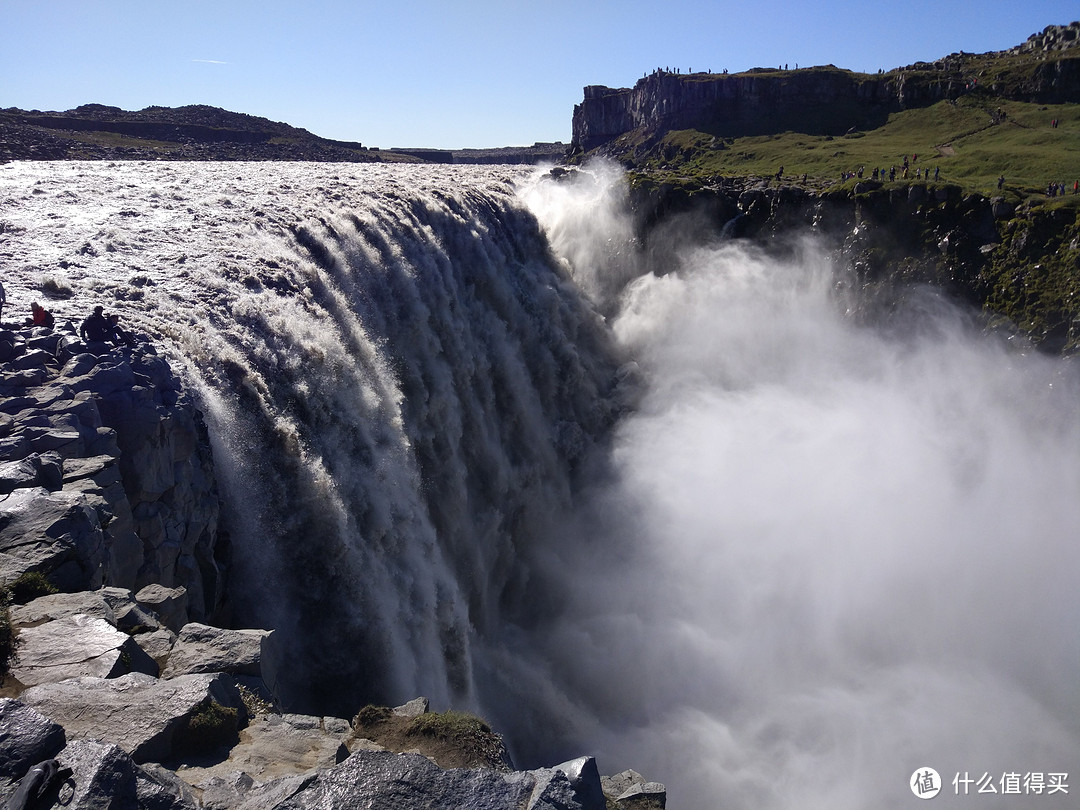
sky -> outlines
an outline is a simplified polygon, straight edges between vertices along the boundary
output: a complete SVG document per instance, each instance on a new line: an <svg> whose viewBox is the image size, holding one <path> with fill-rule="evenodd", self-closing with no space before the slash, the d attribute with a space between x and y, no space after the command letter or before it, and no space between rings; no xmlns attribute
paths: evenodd
<svg viewBox="0 0 1080 810"><path fill-rule="evenodd" d="M0 36L0 107L64 111L91 102L135 110L154 105L207 104L301 126L320 136L380 147L484 148L570 140L572 112L586 85L628 87L656 67L737 72L754 67L830 64L857 71L874 72L965 51L977 53L1016 46L1046 26L1080 19L1076 0L906 0L902 3L823 0L815 3L772 0L546 0L537 3L512 0L351 0L221 0L168 3L150 0L3 0Z"/></svg>

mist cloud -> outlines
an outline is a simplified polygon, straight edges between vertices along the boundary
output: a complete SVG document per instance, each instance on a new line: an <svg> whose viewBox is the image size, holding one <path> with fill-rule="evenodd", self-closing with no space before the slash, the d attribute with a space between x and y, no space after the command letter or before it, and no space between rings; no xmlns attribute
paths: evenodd
<svg viewBox="0 0 1080 810"><path fill-rule="evenodd" d="M669 274L640 276L623 289L612 327L645 381L641 405L619 425L611 455L612 482L596 488L561 551L570 594L564 619L539 637L563 687L587 717L580 731L606 773L630 766L669 785L671 806L743 808L850 808L911 806L907 779L918 766L936 767L947 783L935 806L963 803L950 786L954 772L1078 771L1080 744L1077 677L1080 550L1080 386L1071 363L1022 351L971 329L966 316L929 291L915 291L887 329L854 324L834 295L838 273L809 241L796 261L781 263L736 243L676 249ZM980 806L1018 806L1026 797L977 796ZM580 232L560 235L564 245L588 244ZM614 230L606 216L600 216L605 240ZM1049 807L1058 797L1027 797ZM587 252L574 248L574 271Z"/></svg>

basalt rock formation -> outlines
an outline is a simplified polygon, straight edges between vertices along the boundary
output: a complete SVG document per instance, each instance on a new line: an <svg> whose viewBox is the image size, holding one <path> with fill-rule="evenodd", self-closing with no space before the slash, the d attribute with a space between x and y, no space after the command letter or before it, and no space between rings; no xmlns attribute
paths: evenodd
<svg viewBox="0 0 1080 810"><path fill-rule="evenodd" d="M112 585L136 591L150 584L186 589L188 615L198 619L212 615L224 599L223 549L217 530L219 504L208 438L200 415L166 362L148 342L133 341L132 345L83 344L70 323L56 330L30 327L0 330L1 393L0 416L0 577L10 582L29 572L40 574L61 590L76 591Z"/></svg>
<svg viewBox="0 0 1080 810"><path fill-rule="evenodd" d="M585 87L583 100L573 111L572 150L589 152L627 132L642 129L651 131L697 129L723 138L791 131L834 136L852 130L879 127L891 112L954 98L979 86L1002 98L1050 104L1080 100L1080 21L1066 26L1051 26L1014 49L983 54L956 53L932 63L918 63L879 74L859 74L830 65L790 70L785 66L755 69L737 74L702 72L685 74L659 69L637 81L633 88Z"/></svg>

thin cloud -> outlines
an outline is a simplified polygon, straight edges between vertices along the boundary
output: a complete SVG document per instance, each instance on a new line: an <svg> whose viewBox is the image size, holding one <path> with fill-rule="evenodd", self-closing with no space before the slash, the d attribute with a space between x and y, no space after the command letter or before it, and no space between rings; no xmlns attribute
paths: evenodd
<svg viewBox="0 0 1080 810"><path fill-rule="evenodd" d="M213 64L220 65L229 64L228 62L219 60L201 59L191 59L192 62L209 64Z"/></svg>

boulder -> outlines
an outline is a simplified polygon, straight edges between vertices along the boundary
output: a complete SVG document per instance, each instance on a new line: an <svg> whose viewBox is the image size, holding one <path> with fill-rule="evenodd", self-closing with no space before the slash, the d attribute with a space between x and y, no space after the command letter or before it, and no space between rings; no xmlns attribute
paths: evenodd
<svg viewBox="0 0 1080 810"><path fill-rule="evenodd" d="M17 700L9 698L0 698L0 778L19 779L35 764L56 755L65 746L65 734L63 728L34 709Z"/></svg>
<svg viewBox="0 0 1080 810"><path fill-rule="evenodd" d="M142 607L155 613L161 622L175 633L179 633L188 621L187 600L187 590L182 586L175 588L168 588L159 584L151 584L139 590L135 597L136 602Z"/></svg>
<svg viewBox="0 0 1080 810"><path fill-rule="evenodd" d="M71 796L64 795L58 803L72 810L116 810L137 807L135 765L130 756L116 745L87 740L73 740L57 757L58 761L72 772L69 786L66 790Z"/></svg>
<svg viewBox="0 0 1080 810"><path fill-rule="evenodd" d="M126 632L143 631L155 631L162 628L156 615L146 610L136 603L131 591L125 588L117 587L104 587L99 590L100 594L112 609L116 617L116 624L118 628Z"/></svg>
<svg viewBox="0 0 1080 810"><path fill-rule="evenodd" d="M18 656L11 669L12 675L25 686L32 686L85 676L112 678L131 672L139 672L151 675L157 675L158 666L136 643L131 637L115 629L107 620L82 614L76 614L24 629L20 632Z"/></svg>
<svg viewBox="0 0 1080 810"><path fill-rule="evenodd" d="M192 622L181 629L176 643L173 647L162 675L166 678L189 673L224 672L232 674L258 676L261 672L262 649L264 641L271 635L272 631L251 629L229 630Z"/></svg>
<svg viewBox="0 0 1080 810"><path fill-rule="evenodd" d="M247 773L235 772L226 777L215 777L203 786L202 800L205 810L262 810L279 806L312 783L316 777L315 773L282 777L257 784Z"/></svg>
<svg viewBox="0 0 1080 810"><path fill-rule="evenodd" d="M114 627L116 626L116 617L112 609L97 591L82 591L81 592L52 594L40 597L24 605L12 607L10 613L11 623L16 626L24 627L69 617L79 614L104 620Z"/></svg>
<svg viewBox="0 0 1080 810"><path fill-rule="evenodd" d="M642 775L632 770L626 770L616 775L602 777L601 782L604 794L621 808L628 810L662 810L666 805L666 787L660 783L647 781Z"/></svg>
<svg viewBox="0 0 1080 810"><path fill-rule="evenodd" d="M593 757L584 756L557 765L552 769L564 773L568 779L578 801L584 810L605 810L606 802L596 761Z"/></svg>
<svg viewBox="0 0 1080 810"><path fill-rule="evenodd" d="M156 810L196 810L198 804L184 783L165 769L151 765L144 768L136 764L129 755L116 745L86 740L75 740L56 757L60 764L71 770L71 777L61 790L58 805L74 810L132 810L136 808L152 808Z"/></svg>
<svg viewBox="0 0 1080 810"><path fill-rule="evenodd" d="M245 716L241 698L232 680L224 675L195 674L163 681L141 673L133 673L112 679L84 677L32 687L21 695L21 701L62 724L69 738L99 740L119 745L138 762L164 761L170 758L187 730L190 718L198 709L212 702L227 708L236 708L241 719Z"/></svg>
<svg viewBox="0 0 1080 810"><path fill-rule="evenodd" d="M136 767L136 794L139 807L154 810L196 810L200 806L189 786L172 771L155 763L146 763Z"/></svg>
<svg viewBox="0 0 1080 810"><path fill-rule="evenodd" d="M51 492L39 486L15 490L0 499L0 579L13 580L27 571L42 572L56 587L66 591L93 590L100 586L105 575L105 551L103 535L97 516L81 495L64 492Z"/></svg>
<svg viewBox="0 0 1080 810"><path fill-rule="evenodd" d="M402 705L392 709L393 714L401 717L412 718L425 714L429 711L429 700L425 697L418 697Z"/></svg>
<svg viewBox="0 0 1080 810"><path fill-rule="evenodd" d="M143 651L158 663L159 667L164 665L176 641L176 635L169 629L163 627L149 633L142 633L134 636L136 643L141 647Z"/></svg>
<svg viewBox="0 0 1080 810"><path fill-rule="evenodd" d="M332 768L321 770L309 784L290 798L272 806L278 810L314 809L385 810L413 807L526 808L530 810L583 810L564 772L551 770L502 773L489 769L441 769L424 756L360 750Z"/></svg>
<svg viewBox="0 0 1080 810"><path fill-rule="evenodd" d="M344 743L348 733L335 733L326 728L321 718L296 715L267 715L254 720L239 733L239 741L230 749L227 759L203 768L194 763L179 771L186 782L205 791L210 789L243 795L251 785L243 780L237 781L237 774L253 775L259 783L279 778L313 773L316 769L331 767L345 759L350 754Z"/></svg>
<svg viewBox="0 0 1080 810"><path fill-rule="evenodd" d="M35 487L40 487L50 491L60 490L63 485L63 461L59 454L52 452L33 453L20 460L0 464L0 494L7 494L17 489Z"/></svg>

